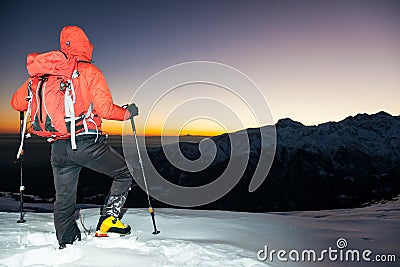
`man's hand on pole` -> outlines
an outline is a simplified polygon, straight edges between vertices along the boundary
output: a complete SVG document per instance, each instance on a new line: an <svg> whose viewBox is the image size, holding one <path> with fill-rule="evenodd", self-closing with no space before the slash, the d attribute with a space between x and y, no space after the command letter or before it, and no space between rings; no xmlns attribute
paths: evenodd
<svg viewBox="0 0 400 267"><path fill-rule="evenodd" d="M130 119L139 114L138 109L138 107L133 103L129 104L123 106L129 111L129 115L130 114L128 119Z"/></svg>

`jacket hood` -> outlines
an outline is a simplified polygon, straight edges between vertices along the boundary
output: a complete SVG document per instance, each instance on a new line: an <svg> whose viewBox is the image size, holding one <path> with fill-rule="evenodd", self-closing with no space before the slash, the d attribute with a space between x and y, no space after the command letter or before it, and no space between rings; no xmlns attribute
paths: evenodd
<svg viewBox="0 0 400 267"><path fill-rule="evenodd" d="M92 54L94 47L85 33L80 27L76 26L66 26L61 30L60 37L60 47L61 51L68 55L76 56L79 60L90 61L92 60Z"/></svg>

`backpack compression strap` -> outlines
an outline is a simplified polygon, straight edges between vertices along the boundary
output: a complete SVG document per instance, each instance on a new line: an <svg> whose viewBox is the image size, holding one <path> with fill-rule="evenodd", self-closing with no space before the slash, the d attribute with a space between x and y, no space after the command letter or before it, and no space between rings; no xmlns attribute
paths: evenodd
<svg viewBox="0 0 400 267"><path fill-rule="evenodd" d="M65 122L70 122L71 145L72 149L75 150L77 149L76 140L76 126L75 124L77 120L83 119L83 123L85 131L81 133L89 134L89 132L85 118L86 119L94 124L96 128L96 141L99 134L96 124L91 117L93 109L93 103L90 103L89 109L84 115L77 117L75 115L74 106L76 99L75 91L72 80L73 79L79 76L79 72L75 71L73 75L71 80L68 81L68 85L66 89L65 96Z"/></svg>
<svg viewBox="0 0 400 267"><path fill-rule="evenodd" d="M71 144L72 149L75 150L77 149L76 142L76 136L75 121L80 118L75 117L74 105L76 100L75 90L74 88L72 79L73 79L79 76L79 74L76 70L73 75L71 80L68 81L68 85L66 89L64 102L65 100L65 115L66 117L65 122L70 121Z"/></svg>

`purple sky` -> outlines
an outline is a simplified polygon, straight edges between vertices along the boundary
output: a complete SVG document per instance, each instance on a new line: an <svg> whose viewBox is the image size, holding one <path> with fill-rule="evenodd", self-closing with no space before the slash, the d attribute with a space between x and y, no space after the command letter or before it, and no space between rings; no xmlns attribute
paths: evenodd
<svg viewBox="0 0 400 267"><path fill-rule="evenodd" d="M18 128L18 114L9 107L9 101L13 92L27 77L25 66L26 54L33 52L42 52L59 48L58 39L59 32L64 25L79 25L85 30L95 47L93 58L106 77L114 97L115 102L122 105L130 101L136 89L153 74L174 64L196 60L216 61L234 67L248 76L258 85L268 102L275 122L280 118L289 117L308 125L340 120L347 116L359 113L373 113L383 110L395 115L400 115L400 2L388 0L374 1L242 1L71 1L67 2L45 1L1 1L0 29L2 38L0 54L0 108L3 115L0 120L0 132L8 132ZM237 126L220 127L215 121L202 118L184 127L187 133L194 133L200 128L213 132L236 130ZM182 107L182 113L193 113L193 117L204 115L200 105L192 105L191 109ZM186 97L199 98L197 86L178 91ZM122 124L106 122L109 131L118 133ZM243 127L259 126L252 119L245 115ZM181 128L185 121L177 114L173 128ZM216 91L215 95L226 101L230 98L227 92ZM162 119L152 121L152 131L157 131L156 127L162 127ZM138 100L138 107L149 105L145 97ZM216 98L210 88L203 88L208 96ZM244 114L243 106L232 112ZM160 107L158 113L166 113L170 111ZM138 123L144 123L145 117L143 113ZM181 102L186 100L178 96Z"/></svg>

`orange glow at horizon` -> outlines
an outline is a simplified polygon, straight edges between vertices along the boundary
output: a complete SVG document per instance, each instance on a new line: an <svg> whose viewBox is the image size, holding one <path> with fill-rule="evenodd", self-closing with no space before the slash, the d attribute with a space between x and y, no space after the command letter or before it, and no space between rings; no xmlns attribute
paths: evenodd
<svg viewBox="0 0 400 267"><path fill-rule="evenodd" d="M198 120L188 124L183 127L182 129L166 128L163 129L154 125L155 126L147 126L145 130L145 136L180 136L185 135L208 136L214 136L222 134L226 132L219 126L215 124L205 123ZM104 133L115 135L121 135L123 132L124 122L118 121L103 120L102 129ZM144 135L143 131L140 130L140 127L138 127L137 135Z"/></svg>
<svg viewBox="0 0 400 267"><path fill-rule="evenodd" d="M163 129L159 127L149 126L146 128L145 133L146 136L180 136L184 135L209 136L214 136L222 134L226 132L226 131L217 125L207 125L198 121L186 125L181 129ZM19 116L16 112L12 114L4 118L2 124L0 128L0 134L19 134ZM120 121L103 120L102 128L102 132L106 134L115 135L122 135L122 133L124 122ZM143 135L144 132L138 131L138 135Z"/></svg>
<svg viewBox="0 0 400 267"><path fill-rule="evenodd" d="M189 124L181 129L162 129L159 127L154 127L148 126L145 130L145 136L180 136L184 135L203 136L214 136L219 135L225 133L222 128L213 127L201 128L197 128L195 125ZM105 133L113 135L122 135L124 122L116 121L103 120L102 131ZM144 135L143 131L139 129L137 135Z"/></svg>
<svg viewBox="0 0 400 267"><path fill-rule="evenodd" d="M0 128L0 133L6 134L10 134L19 133L19 112L13 111L10 113L3 112L3 116L6 116L2 118Z"/></svg>

